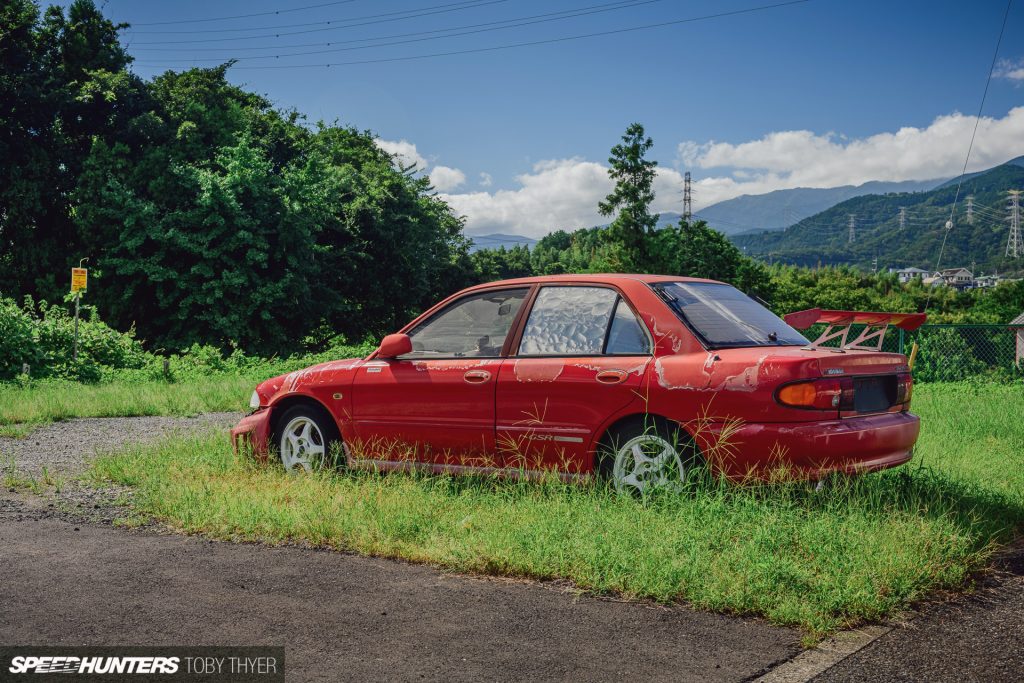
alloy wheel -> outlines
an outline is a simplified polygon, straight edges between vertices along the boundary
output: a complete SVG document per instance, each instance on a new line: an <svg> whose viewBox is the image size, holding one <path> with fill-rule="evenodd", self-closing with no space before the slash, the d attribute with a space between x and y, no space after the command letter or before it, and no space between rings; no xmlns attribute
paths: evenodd
<svg viewBox="0 0 1024 683"><path fill-rule="evenodd" d="M297 416L289 422L281 433L280 446L281 459L285 469L290 472L296 472L300 469L309 472L320 467L324 462L326 454L325 440L319 428L313 420L305 416Z"/></svg>
<svg viewBox="0 0 1024 683"><path fill-rule="evenodd" d="M616 452L613 466L612 477L616 490L621 493L637 493L643 495L657 489L680 490L685 474L682 460L676 448L667 440L656 433L651 432L632 438L620 446Z"/></svg>

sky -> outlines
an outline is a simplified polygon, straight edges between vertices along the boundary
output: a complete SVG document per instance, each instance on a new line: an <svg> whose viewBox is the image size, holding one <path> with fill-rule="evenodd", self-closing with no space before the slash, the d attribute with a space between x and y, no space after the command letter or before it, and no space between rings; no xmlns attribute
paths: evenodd
<svg viewBox="0 0 1024 683"><path fill-rule="evenodd" d="M597 202L612 188L606 172L609 151L631 122L641 122L655 142L650 157L659 162L654 210L681 211L683 171L692 171L694 211L724 199L779 189L953 177L961 172L1007 4L1004 0L811 0L787 3L783 0L521 0L249 0L152 2L109 0L99 3L109 18L132 25L121 33L140 75L149 78L165 71L239 60L228 73L231 81L265 95L281 108L375 132L383 148L415 163L467 222L466 234L511 233L534 236L607 222L596 213ZM1010 12L967 171L980 170L1024 154L1024 1L1016 0Z"/></svg>

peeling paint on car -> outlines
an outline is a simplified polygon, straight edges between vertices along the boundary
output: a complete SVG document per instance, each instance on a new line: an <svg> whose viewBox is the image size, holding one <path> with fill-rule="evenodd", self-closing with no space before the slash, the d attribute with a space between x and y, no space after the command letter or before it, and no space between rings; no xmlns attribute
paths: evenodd
<svg viewBox="0 0 1024 683"><path fill-rule="evenodd" d="M529 360L517 360L514 364L514 372L516 379L520 382L553 382L560 377L565 367L565 362L558 359L531 359Z"/></svg>

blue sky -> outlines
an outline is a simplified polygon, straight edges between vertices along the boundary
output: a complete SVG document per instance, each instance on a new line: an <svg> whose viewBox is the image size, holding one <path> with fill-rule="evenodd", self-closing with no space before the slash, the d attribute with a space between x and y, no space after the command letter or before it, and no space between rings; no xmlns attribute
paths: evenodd
<svg viewBox="0 0 1024 683"><path fill-rule="evenodd" d="M678 176L667 171L693 170L698 206L738 194L793 186L950 176L960 169L1006 4L1001 0L971 2L815 0L767 10L633 32L512 49L396 62L315 67L296 65L411 56L557 38L678 20L772 4L772 0L658 0L556 21L412 43L300 56L242 61L230 72L231 79L315 119L337 120L373 130L395 150L422 160L438 185L469 218L469 232L506 231L538 234L591 221L593 197L607 190L600 177L610 149L629 122L642 121L655 142L653 155L666 170L661 182L661 209L672 209ZM222 58L371 46L368 39L503 21L611 4L608 0L469 0L452 9L453 0L359 0L264 16L189 23L153 24L292 9L324 3L310 0L136 2L108 0L103 9L112 19L135 24L123 34L140 75L148 77L170 68L215 64ZM977 166L1024 152L1024 77L1024 1L1012 8L984 114L993 119L979 129ZM920 131L904 140L894 133L908 126ZM242 39L246 36L300 31L307 33ZM253 66L287 66L282 69L247 69Z"/></svg>

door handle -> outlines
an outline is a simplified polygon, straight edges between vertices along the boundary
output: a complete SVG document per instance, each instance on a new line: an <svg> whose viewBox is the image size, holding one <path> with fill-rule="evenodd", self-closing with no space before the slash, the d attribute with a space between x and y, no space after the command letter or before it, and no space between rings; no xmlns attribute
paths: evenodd
<svg viewBox="0 0 1024 683"><path fill-rule="evenodd" d="M491 376L490 372L482 370L469 370L464 375L464 380L469 383L478 384L488 382Z"/></svg>
<svg viewBox="0 0 1024 683"><path fill-rule="evenodd" d="M628 375L625 371L616 369L611 369L609 370L603 370L598 372L595 377L598 382L611 385L620 383L624 381Z"/></svg>

